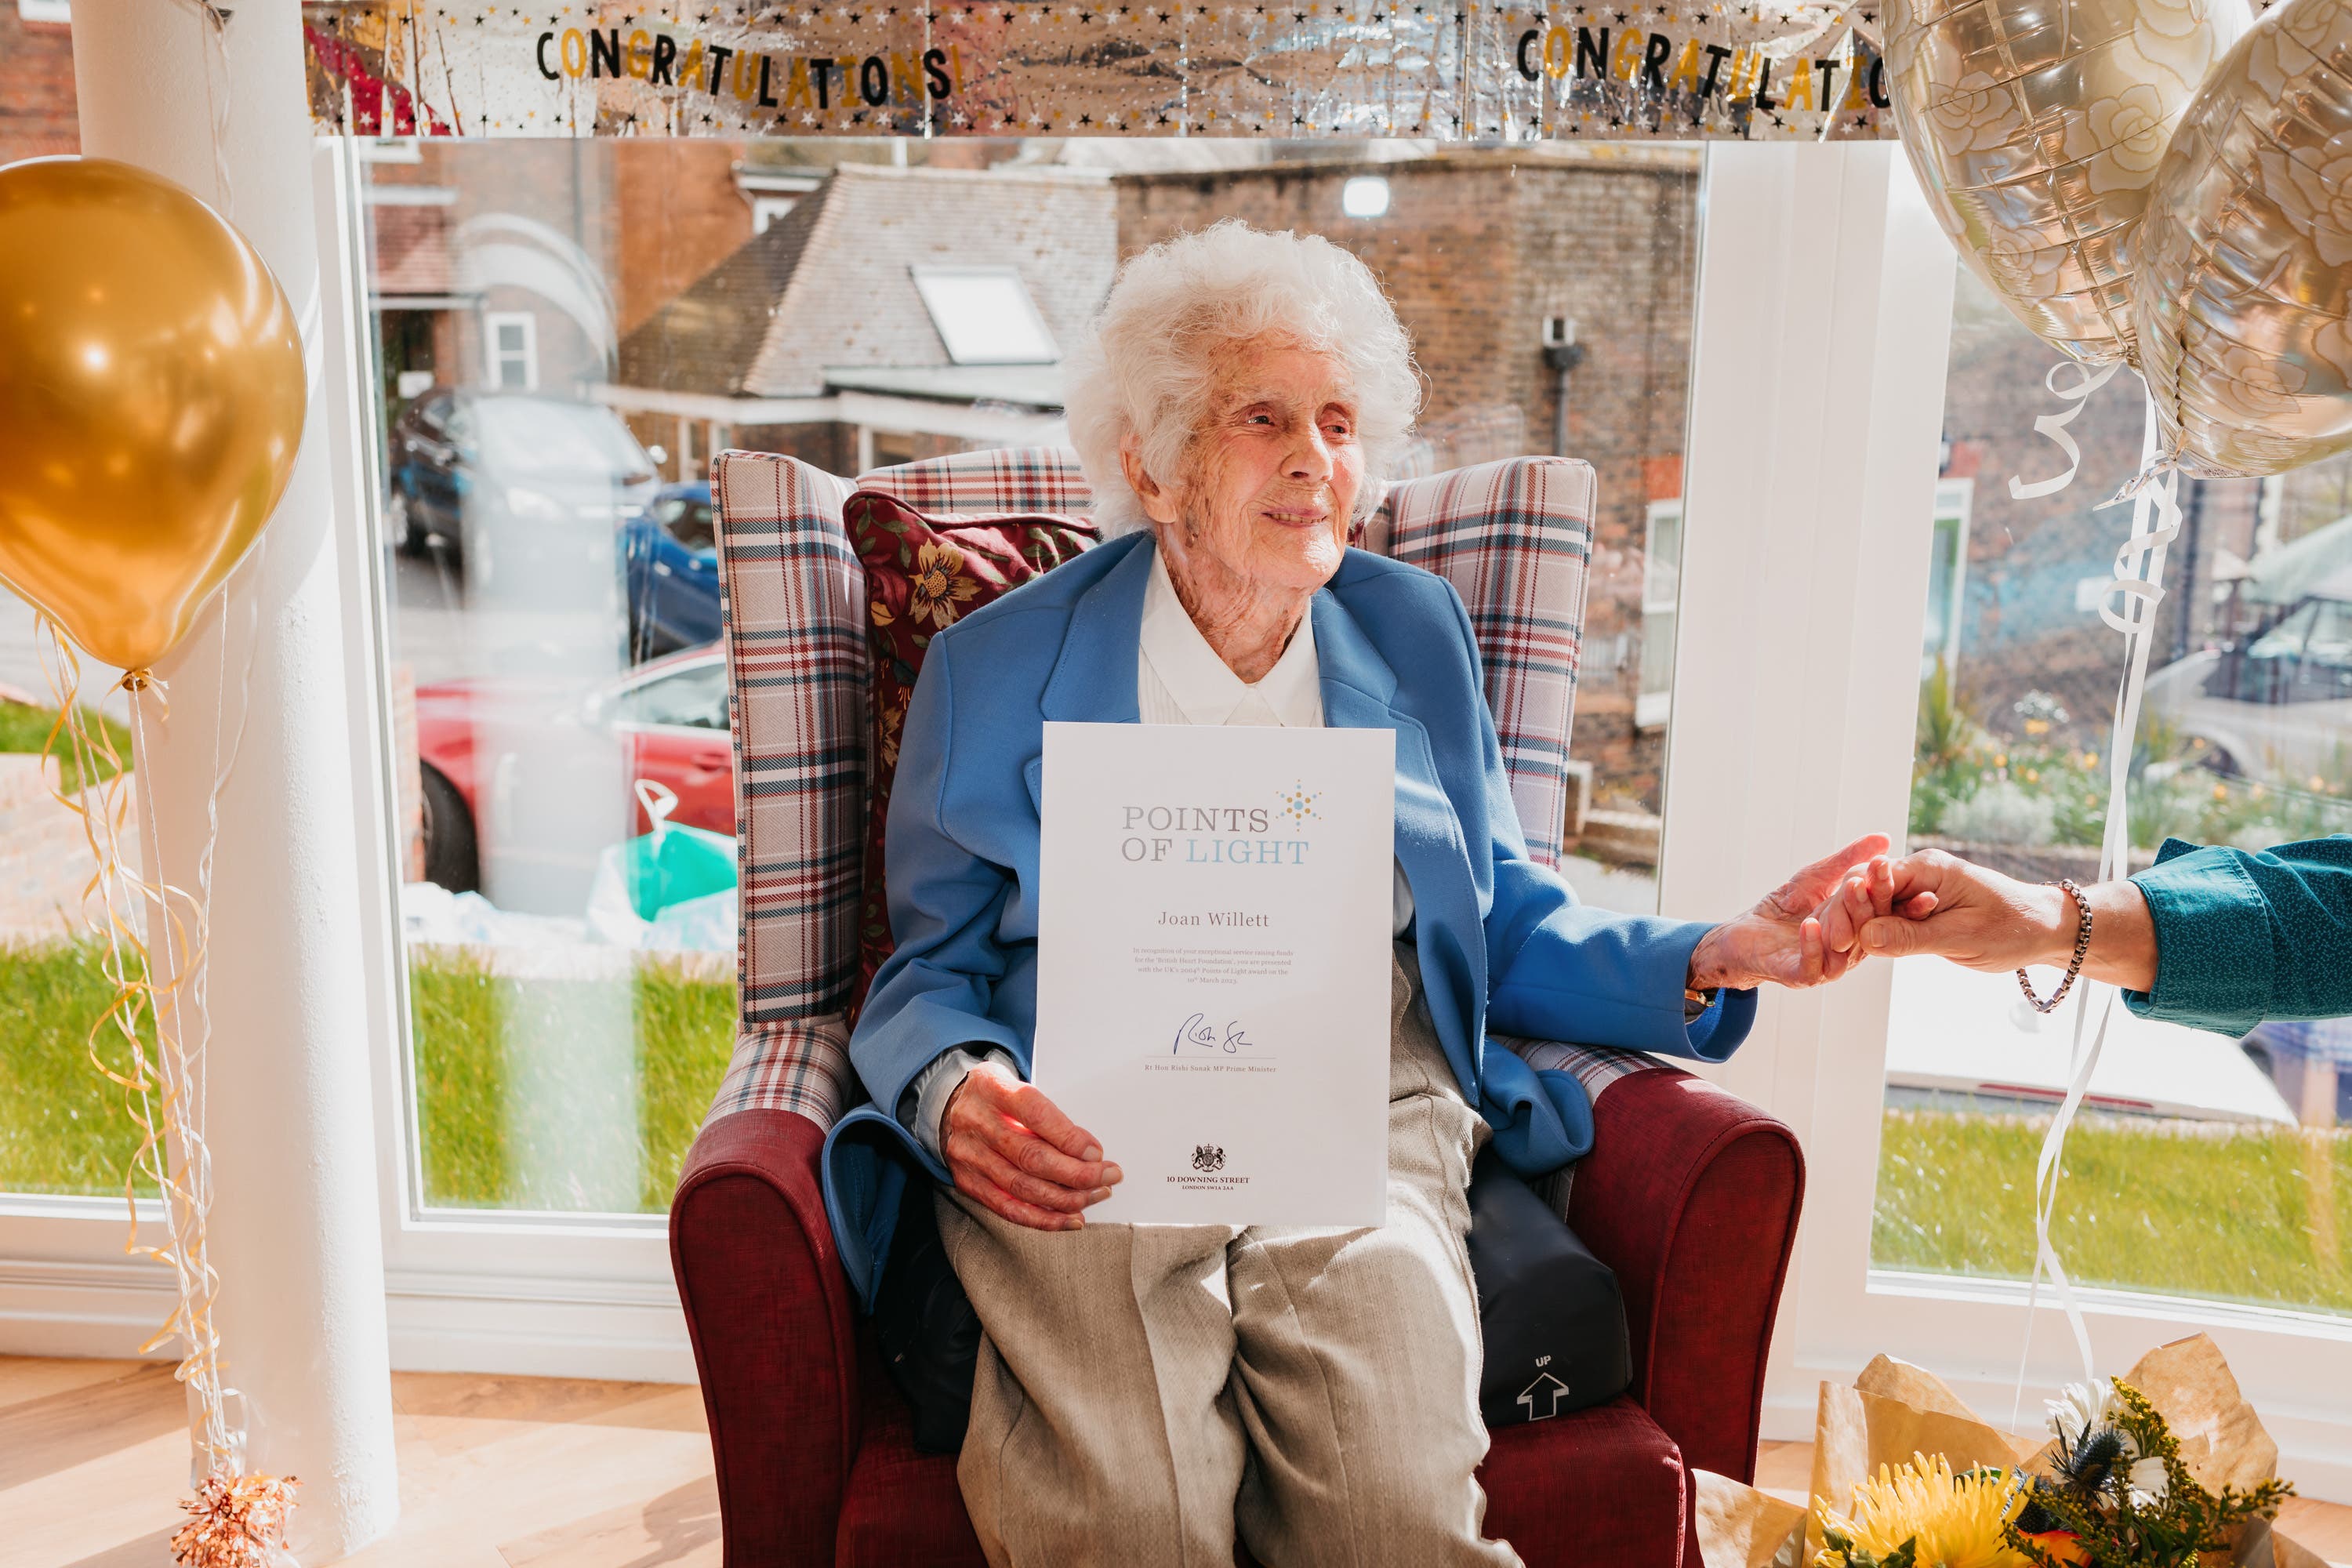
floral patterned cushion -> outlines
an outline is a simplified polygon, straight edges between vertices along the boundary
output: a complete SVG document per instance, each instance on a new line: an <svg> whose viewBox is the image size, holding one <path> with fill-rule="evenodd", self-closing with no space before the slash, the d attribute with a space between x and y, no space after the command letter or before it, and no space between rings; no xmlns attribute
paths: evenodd
<svg viewBox="0 0 2352 1568"><path fill-rule="evenodd" d="M852 1020L877 971L895 946L887 918L884 868L884 834L904 719L931 635L1021 584L1082 552L1100 538L1095 525L1071 517L1041 514L976 516L950 513L923 514L889 493L862 489L845 503L844 519L854 549L864 567L866 585L866 633L870 649L868 775L863 883L859 917L859 973L851 997Z"/></svg>

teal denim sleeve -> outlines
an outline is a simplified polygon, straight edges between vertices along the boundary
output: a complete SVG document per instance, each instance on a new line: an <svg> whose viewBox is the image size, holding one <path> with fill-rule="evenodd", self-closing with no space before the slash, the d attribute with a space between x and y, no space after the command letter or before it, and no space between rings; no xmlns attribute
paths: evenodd
<svg viewBox="0 0 2352 1568"><path fill-rule="evenodd" d="M2139 1015L2240 1037L2265 1019L2328 1017L2352 1014L2352 837L2339 836L2256 851L2196 846L2168 839L2155 867L2134 878L2150 909L2158 948L2158 973L2151 992L2124 994L2127 1005Z"/></svg>

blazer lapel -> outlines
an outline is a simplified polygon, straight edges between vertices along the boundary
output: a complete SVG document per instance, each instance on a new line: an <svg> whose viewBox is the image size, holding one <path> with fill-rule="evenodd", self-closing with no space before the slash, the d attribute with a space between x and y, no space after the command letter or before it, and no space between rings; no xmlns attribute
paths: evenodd
<svg viewBox="0 0 2352 1568"><path fill-rule="evenodd" d="M1097 546L1097 551L1127 552L1100 580L1080 596L1071 611L1061 649L1040 699L1041 716L1048 721L1139 722L1138 676L1140 621L1155 542L1149 533ZM1034 809L1042 810L1042 751L1027 756L1022 771Z"/></svg>
<svg viewBox="0 0 2352 1568"><path fill-rule="evenodd" d="M1317 594L1311 607L1326 721L1333 727L1387 728L1396 736L1395 852L1414 894L1416 946L1433 1018L1448 1046L1461 1050L1456 1071L1466 1069L1465 1085L1476 1084L1486 984L1483 922L1459 823L1442 787L1424 726L1391 705L1398 685L1393 670L1337 596L1327 589ZM1469 1022L1467 1037L1459 1037L1455 1019Z"/></svg>
<svg viewBox="0 0 2352 1568"><path fill-rule="evenodd" d="M1139 722L1138 683L1139 629L1155 542L1147 532L1130 542L1118 541L1096 548L1128 552L1073 607L1060 654L1041 699L1042 716L1050 721Z"/></svg>

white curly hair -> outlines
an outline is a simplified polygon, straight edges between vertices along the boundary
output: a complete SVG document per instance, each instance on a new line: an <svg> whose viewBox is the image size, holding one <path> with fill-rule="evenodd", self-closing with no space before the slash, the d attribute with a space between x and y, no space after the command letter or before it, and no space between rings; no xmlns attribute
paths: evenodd
<svg viewBox="0 0 2352 1568"><path fill-rule="evenodd" d="M1206 420L1220 351L1264 335L1292 342L1339 361L1355 396L1358 442L1364 451L1366 480L1356 501L1359 519L1377 508L1389 470L1410 432L1423 395L1409 335L1364 261L1318 236L1257 230L1236 218L1158 244L1126 261L1086 336L1067 362L1066 406L1070 434L1094 496L1094 518L1107 538L1150 526L1149 520L1121 469L1120 446L1133 433L1145 472L1166 482L1182 471L1186 449Z"/></svg>

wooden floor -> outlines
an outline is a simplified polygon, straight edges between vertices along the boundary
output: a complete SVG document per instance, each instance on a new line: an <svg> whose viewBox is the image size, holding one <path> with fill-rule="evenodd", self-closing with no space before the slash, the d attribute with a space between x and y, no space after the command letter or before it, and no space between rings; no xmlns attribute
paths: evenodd
<svg viewBox="0 0 2352 1568"><path fill-rule="evenodd" d="M680 1385L400 1373L393 1378L402 1492L402 1516L394 1535L346 1562L370 1568L719 1568L719 1518L700 1394ZM0 1358L0 1568L164 1568L187 1481L184 1394L165 1367L147 1363ZM2294 1500L2280 1520L2284 1532L2329 1561L2352 1566L2352 1508ZM1767 1443L1759 1458L1758 1484L1801 1502L1811 1473L1810 1444Z"/></svg>
<svg viewBox="0 0 2352 1568"><path fill-rule="evenodd" d="M595 1568L720 1567L717 1495L700 1394L693 1386L398 1373L393 1379L403 1510L394 1535L345 1562L371 1568ZM0 1568L169 1568L168 1542L189 1480L184 1395L166 1367L144 1363L0 1358Z"/></svg>

